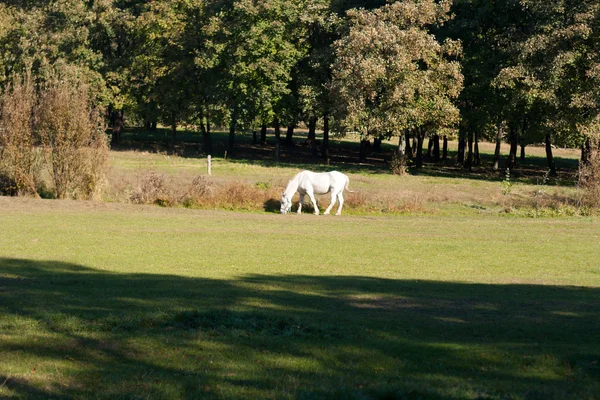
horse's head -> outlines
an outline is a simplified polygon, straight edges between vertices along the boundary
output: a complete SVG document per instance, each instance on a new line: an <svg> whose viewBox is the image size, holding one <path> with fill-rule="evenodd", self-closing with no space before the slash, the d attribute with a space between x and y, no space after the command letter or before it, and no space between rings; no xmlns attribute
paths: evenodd
<svg viewBox="0 0 600 400"><path fill-rule="evenodd" d="M285 214L290 210L292 206L292 202L290 198L288 198L285 192L282 195L281 202L281 206L280 210L281 214Z"/></svg>

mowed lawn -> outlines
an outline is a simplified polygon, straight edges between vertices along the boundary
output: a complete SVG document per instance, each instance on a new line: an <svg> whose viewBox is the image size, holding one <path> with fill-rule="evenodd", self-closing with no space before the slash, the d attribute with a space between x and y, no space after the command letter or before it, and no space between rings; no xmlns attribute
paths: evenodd
<svg viewBox="0 0 600 400"><path fill-rule="evenodd" d="M598 399L600 390L600 219L576 217L527 219L498 215L320 216L225 212L86 202L0 198L0 397L19 398L310 399L508 399Z"/></svg>

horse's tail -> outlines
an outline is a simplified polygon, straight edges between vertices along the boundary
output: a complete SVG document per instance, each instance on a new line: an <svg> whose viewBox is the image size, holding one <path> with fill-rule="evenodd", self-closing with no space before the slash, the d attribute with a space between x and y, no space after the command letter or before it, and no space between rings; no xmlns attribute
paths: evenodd
<svg viewBox="0 0 600 400"><path fill-rule="evenodd" d="M349 179L347 175L346 178L345 190L351 193L355 192L354 191L349 189Z"/></svg>

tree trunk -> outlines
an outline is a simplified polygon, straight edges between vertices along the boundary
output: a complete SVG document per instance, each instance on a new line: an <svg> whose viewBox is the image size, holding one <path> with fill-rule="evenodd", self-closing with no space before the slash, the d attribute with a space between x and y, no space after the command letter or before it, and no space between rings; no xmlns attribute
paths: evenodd
<svg viewBox="0 0 600 400"><path fill-rule="evenodd" d="M309 143L315 141L316 139L316 127L317 117L311 117L309 120L308 133L307 140Z"/></svg>
<svg viewBox="0 0 600 400"><path fill-rule="evenodd" d="M468 140L468 147L467 160L465 164L465 168L468 168L469 171L472 171L473 163L473 146L474 142L473 137L474 136L472 131L470 131L469 130L467 142Z"/></svg>
<svg viewBox="0 0 600 400"><path fill-rule="evenodd" d="M520 146L520 161L523 162L524 162L526 157L525 150L526 144L521 143Z"/></svg>
<svg viewBox="0 0 600 400"><path fill-rule="evenodd" d="M553 177L557 176L557 173L555 165L553 158L552 148L551 141L551 137L549 133L546 133L545 138L545 147L550 176L554 176Z"/></svg>
<svg viewBox="0 0 600 400"><path fill-rule="evenodd" d="M458 147L457 160L457 164L462 165L464 164L465 160L465 154L466 142L464 138L464 137L460 138L459 139Z"/></svg>
<svg viewBox="0 0 600 400"><path fill-rule="evenodd" d="M230 123L229 130L229 134L228 151L231 155L234 151L234 148L235 134L237 122L237 110L232 111L232 117Z"/></svg>
<svg viewBox="0 0 600 400"><path fill-rule="evenodd" d="M411 147L410 138L410 132L407 130L406 129L404 136L405 134L405 144L406 148L405 155L407 158L412 160L413 156L413 151Z"/></svg>
<svg viewBox="0 0 600 400"><path fill-rule="evenodd" d="M395 155L392 156L392 159L390 164L392 173L395 174L402 174L406 171L407 161L407 154L406 149L408 143L405 134L399 134L398 146L395 151Z"/></svg>
<svg viewBox="0 0 600 400"><path fill-rule="evenodd" d="M206 118L206 131L210 136L211 132L210 115L209 111L207 109ZM212 146L212 140L211 142L211 148Z"/></svg>
<svg viewBox="0 0 600 400"><path fill-rule="evenodd" d="M500 152L501 148L502 130L502 126L500 121L497 125L496 141L495 145L495 149L493 163L493 171L497 171L499 168Z"/></svg>
<svg viewBox="0 0 600 400"><path fill-rule="evenodd" d="M507 168L512 172L516 163L517 152L518 142L518 134L517 130L512 126L509 133L510 137L510 149L508 158L507 163Z"/></svg>
<svg viewBox="0 0 600 400"><path fill-rule="evenodd" d="M420 128L417 133L417 140L416 161L416 167L418 168L422 168L423 164L423 152L422 150L424 142L425 134L425 130L422 128Z"/></svg>
<svg viewBox="0 0 600 400"><path fill-rule="evenodd" d="M112 132L112 143L115 144L119 144L121 141L121 137L123 128L124 118L124 111L122 110L116 110L114 113L114 122Z"/></svg>
<svg viewBox="0 0 600 400"><path fill-rule="evenodd" d="M428 139L428 145L427 156L428 160L432 160L433 156L433 149L434 143L433 145L434 140L433 139L433 135L430 135Z"/></svg>
<svg viewBox="0 0 600 400"><path fill-rule="evenodd" d="M438 134L434 134L436 135L433 135L433 158L434 162L439 162L440 160L440 138Z"/></svg>
<svg viewBox="0 0 600 400"><path fill-rule="evenodd" d="M443 138L443 145L442 156L442 160L447 160L448 152L448 139L446 135L444 135Z"/></svg>
<svg viewBox="0 0 600 400"><path fill-rule="evenodd" d="M477 131L476 131L474 135L474 141L475 139L474 146L474 164L475 166L479 166L481 165L481 161L479 149L479 135Z"/></svg>
<svg viewBox="0 0 600 400"><path fill-rule="evenodd" d="M323 118L324 128L323 134L322 151L322 156L325 161L327 161L326 162L328 166L330 162L329 141L329 118L328 114L325 114Z"/></svg>
<svg viewBox="0 0 600 400"><path fill-rule="evenodd" d="M404 135L402 133L399 137L397 153L400 158L403 159L406 157L409 146L408 138Z"/></svg>
<svg viewBox="0 0 600 400"><path fill-rule="evenodd" d="M294 132L295 126L294 124L287 125L286 138L285 140L286 144L290 145L294 142L292 140Z"/></svg>
<svg viewBox="0 0 600 400"><path fill-rule="evenodd" d="M359 162L364 163L362 162L366 162L367 158L368 148L370 143L368 139L361 139L360 143L359 154Z"/></svg>
<svg viewBox="0 0 600 400"><path fill-rule="evenodd" d="M266 124L262 124L260 136L260 144L262 145L266 145L266 140L267 128Z"/></svg>
<svg viewBox="0 0 600 400"><path fill-rule="evenodd" d="M589 137L585 139L585 140L581 147L581 158L580 163L583 165L587 165L590 163L592 155L592 147L590 138Z"/></svg>
<svg viewBox="0 0 600 400"><path fill-rule="evenodd" d="M209 130L210 126L210 125L207 124L206 127L202 121L201 124L201 130L203 141L204 151L207 155L211 155L212 153L212 138Z"/></svg>
<svg viewBox="0 0 600 400"><path fill-rule="evenodd" d="M380 152L381 151L381 147L382 139L379 137L375 137L373 143L373 151L378 152Z"/></svg>
<svg viewBox="0 0 600 400"><path fill-rule="evenodd" d="M309 123L309 129L307 141L308 141L311 147L311 152L313 157L316 158L318 155L318 151L316 141L316 125L318 118L314 116L310 118Z"/></svg>
<svg viewBox="0 0 600 400"><path fill-rule="evenodd" d="M208 155L212 155L212 139L210 131L210 124L208 115L207 113L206 120L206 126L204 123L204 116L201 110L200 119L200 126L203 142L204 152Z"/></svg>
<svg viewBox="0 0 600 400"><path fill-rule="evenodd" d="M418 139L418 130L419 129L415 130L412 143L412 158L415 159L417 155L417 149L419 140Z"/></svg>
<svg viewBox="0 0 600 400"><path fill-rule="evenodd" d="M278 163L280 160L280 123L278 118L275 118L274 122L275 138L276 142L275 149L275 161Z"/></svg>
<svg viewBox="0 0 600 400"><path fill-rule="evenodd" d="M177 138L177 125L174 121L171 125L171 133L170 150L171 154L175 154L175 146Z"/></svg>

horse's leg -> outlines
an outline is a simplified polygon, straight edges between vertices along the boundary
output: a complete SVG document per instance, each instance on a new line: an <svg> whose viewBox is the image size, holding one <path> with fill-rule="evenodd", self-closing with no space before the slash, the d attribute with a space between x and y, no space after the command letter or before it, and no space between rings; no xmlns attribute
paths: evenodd
<svg viewBox="0 0 600 400"><path fill-rule="evenodd" d="M297 211L298 215L299 214L301 213L301 209L304 201L304 195L302 194L300 194L299 199L299 203Z"/></svg>
<svg viewBox="0 0 600 400"><path fill-rule="evenodd" d="M343 193L341 190L340 193L337 195L339 204L338 211L337 209L336 215L340 215L341 213L342 208L344 203Z"/></svg>
<svg viewBox="0 0 600 400"><path fill-rule="evenodd" d="M335 192L332 191L331 194L331 200L330 204L326 210L325 209L324 215L328 215L330 212L336 201L336 196Z"/></svg>
<svg viewBox="0 0 600 400"><path fill-rule="evenodd" d="M306 193L308 194L314 207L314 213L315 215L319 215L319 211L316 200L313 193L311 192Z"/></svg>

